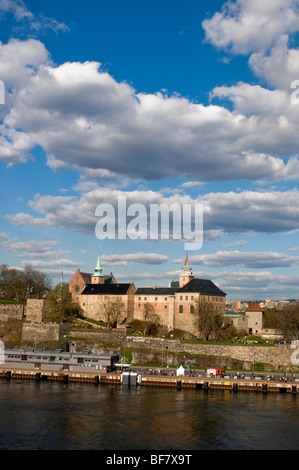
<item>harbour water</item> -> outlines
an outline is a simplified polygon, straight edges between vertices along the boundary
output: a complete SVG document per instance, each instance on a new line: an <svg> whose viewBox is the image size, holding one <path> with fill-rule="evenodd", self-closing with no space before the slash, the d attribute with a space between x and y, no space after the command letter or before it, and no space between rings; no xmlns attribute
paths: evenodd
<svg viewBox="0 0 299 470"><path fill-rule="evenodd" d="M0 379L0 450L115 450L122 451L154 450L158 451L169 450L191 451L208 450L299 450L299 395L275 393L268 394L249 392L237 392L214 390L209 391L184 389L180 390L148 387L127 388L116 385L99 385L19 380L8 381Z"/></svg>

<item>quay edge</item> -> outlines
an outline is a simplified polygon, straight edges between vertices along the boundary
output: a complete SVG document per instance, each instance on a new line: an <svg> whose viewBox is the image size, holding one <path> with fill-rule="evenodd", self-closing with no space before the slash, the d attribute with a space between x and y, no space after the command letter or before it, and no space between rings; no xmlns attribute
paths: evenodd
<svg viewBox="0 0 299 470"><path fill-rule="evenodd" d="M54 371L10 369L2 369L0 372L0 378L8 380L13 379L29 379L37 381L58 381L64 383L69 383L74 382L81 383L106 384L113 384L131 387L141 386L158 387L175 387L179 390L183 389L206 390L228 390L233 392L246 391L268 393L268 392L289 393L297 395L299 385L292 383L269 382L262 380L245 380L217 379L193 377L173 377L141 375L134 373L125 373L121 374L109 373L74 373L67 371Z"/></svg>

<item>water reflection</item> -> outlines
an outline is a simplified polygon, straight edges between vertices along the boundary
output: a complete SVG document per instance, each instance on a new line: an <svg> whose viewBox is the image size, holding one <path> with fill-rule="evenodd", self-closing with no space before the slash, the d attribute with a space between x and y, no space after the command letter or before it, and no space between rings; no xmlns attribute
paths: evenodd
<svg viewBox="0 0 299 470"><path fill-rule="evenodd" d="M182 390L140 387L128 389L112 385L95 386L86 384L35 383L26 381L21 382L1 380L0 385L0 449L33 449L140 450L166 450L261 449L299 449L298 395L273 393L265 395L261 393L243 392L234 393L227 391Z"/></svg>

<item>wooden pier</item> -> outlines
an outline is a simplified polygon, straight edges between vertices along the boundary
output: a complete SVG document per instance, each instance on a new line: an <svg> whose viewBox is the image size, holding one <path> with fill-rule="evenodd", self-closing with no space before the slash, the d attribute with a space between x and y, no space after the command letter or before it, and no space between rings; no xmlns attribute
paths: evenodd
<svg viewBox="0 0 299 470"><path fill-rule="evenodd" d="M34 370L6 369L0 371L0 378L8 380L13 379L28 379L38 381L58 381L64 383L81 383L106 384L115 384L130 387L140 386L159 387L174 387L178 390L184 389L205 390L228 390L234 392L240 392L244 391L268 393L269 392L297 394L299 385L294 382L277 382L264 380L244 379L226 379L181 376L143 375L137 373L127 372L122 374L110 373L97 373L91 372L85 373L71 372L66 370L57 372L52 371Z"/></svg>

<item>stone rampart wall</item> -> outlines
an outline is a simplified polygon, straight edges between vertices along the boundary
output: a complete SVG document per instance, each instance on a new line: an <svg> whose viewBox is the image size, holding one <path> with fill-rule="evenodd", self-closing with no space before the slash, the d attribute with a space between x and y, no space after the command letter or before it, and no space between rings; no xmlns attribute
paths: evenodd
<svg viewBox="0 0 299 470"><path fill-rule="evenodd" d="M23 318L25 309L24 305L14 304L0 304L0 321L6 321L11 318L20 320Z"/></svg>
<svg viewBox="0 0 299 470"><path fill-rule="evenodd" d="M135 359L133 362L139 362L141 357L145 360L146 355L150 358L151 354L161 358L162 354L171 363L175 364L175 356L181 361L185 355L188 361L198 364L203 363L203 357L209 357L211 365L215 357L214 366L225 367L229 368L232 360L243 364L245 369L251 369L253 364L257 365L259 363L265 364L276 370L293 367L294 369L299 370L299 359L296 364L295 349L288 345L258 346L248 346L203 344L183 343L178 340L165 340L157 338L147 337L128 336L119 332L110 332L93 332L83 333L71 332L71 336L86 341L92 340L93 345L96 341L108 344L118 352L124 348L130 348Z"/></svg>
<svg viewBox="0 0 299 470"><path fill-rule="evenodd" d="M46 315L46 309L47 301L43 299L27 299L26 315L26 319L27 321L36 322L40 322L45 321Z"/></svg>
<svg viewBox="0 0 299 470"><path fill-rule="evenodd" d="M32 324L24 324L22 330L22 341L37 344L45 341L50 342L60 341L63 337L69 333L69 326L67 325L51 323L37 324Z"/></svg>

